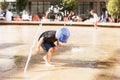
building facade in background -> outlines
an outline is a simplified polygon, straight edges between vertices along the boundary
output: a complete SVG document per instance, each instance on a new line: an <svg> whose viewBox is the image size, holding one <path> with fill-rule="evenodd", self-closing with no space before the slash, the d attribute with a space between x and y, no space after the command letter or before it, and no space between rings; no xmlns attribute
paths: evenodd
<svg viewBox="0 0 120 80"><path fill-rule="evenodd" d="M78 10L75 12L79 15L87 15L91 9L94 9L97 13L99 16L101 13L103 8L104 9L107 7L105 6L106 4L105 5L106 0L77 0L79 1ZM45 13L51 5L54 5L54 1L56 0L29 0L28 7L28 8L32 14L35 13L39 13L37 12L41 13Z"/></svg>
<svg viewBox="0 0 120 80"><path fill-rule="evenodd" d="M87 15L91 9L94 9L98 15L101 15L102 10L106 8L106 6L105 5L107 4L105 4L106 0L78 0L79 2L78 6L78 10L75 11L75 13L77 13L79 15ZM44 13L45 14L47 10L52 6L50 5L54 5L54 2L57 0L28 0L28 4L26 9L30 12L30 14L40 13ZM7 2L15 4L16 0L5 0ZM0 0L0 2L3 2L4 0Z"/></svg>
<svg viewBox="0 0 120 80"><path fill-rule="evenodd" d="M0 2L5 2L3 1L10 2L16 2L16 0L0 0Z"/></svg>

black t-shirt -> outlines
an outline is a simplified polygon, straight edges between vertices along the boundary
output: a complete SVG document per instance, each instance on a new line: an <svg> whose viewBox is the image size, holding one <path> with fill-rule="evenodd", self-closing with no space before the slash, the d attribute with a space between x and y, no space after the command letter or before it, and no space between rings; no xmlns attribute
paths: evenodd
<svg viewBox="0 0 120 80"><path fill-rule="evenodd" d="M56 31L52 30L48 31L46 31L41 34L38 40L40 40L41 37L43 37L44 42L51 43L55 42L56 40L57 42L56 36L55 38Z"/></svg>

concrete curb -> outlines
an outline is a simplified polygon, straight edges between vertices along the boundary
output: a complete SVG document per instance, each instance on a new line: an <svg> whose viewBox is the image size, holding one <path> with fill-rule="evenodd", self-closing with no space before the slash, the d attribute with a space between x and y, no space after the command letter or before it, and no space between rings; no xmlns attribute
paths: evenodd
<svg viewBox="0 0 120 80"><path fill-rule="evenodd" d="M60 26L65 26L63 25L68 26L77 26L82 27L80 26L84 27L82 26L89 27L93 27L93 23L87 22L70 22L72 21L67 22L61 21L59 22L55 21L57 22L53 21L45 21L47 22L42 22L43 25L55 26L53 25L57 26L55 25ZM6 21L0 21L0 25L38 25L42 23L39 21L8 21L10 22ZM120 23L98 23L98 26L101 27L109 27L116 28L120 28Z"/></svg>

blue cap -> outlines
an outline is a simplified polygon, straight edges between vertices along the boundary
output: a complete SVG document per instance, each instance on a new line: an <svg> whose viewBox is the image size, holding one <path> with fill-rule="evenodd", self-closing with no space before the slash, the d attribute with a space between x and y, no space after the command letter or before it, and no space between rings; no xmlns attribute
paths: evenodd
<svg viewBox="0 0 120 80"><path fill-rule="evenodd" d="M66 43L70 35L70 31L66 28L61 28L57 30L56 33L56 37L60 42L65 43Z"/></svg>

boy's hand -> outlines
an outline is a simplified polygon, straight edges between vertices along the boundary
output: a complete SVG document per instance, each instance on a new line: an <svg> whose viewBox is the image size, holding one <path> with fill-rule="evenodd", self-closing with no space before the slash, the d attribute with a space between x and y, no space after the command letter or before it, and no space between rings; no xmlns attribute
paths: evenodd
<svg viewBox="0 0 120 80"><path fill-rule="evenodd" d="M57 41L57 46L59 47L63 44L61 42Z"/></svg>
<svg viewBox="0 0 120 80"><path fill-rule="evenodd" d="M40 48L36 48L36 53L40 53Z"/></svg>
<svg viewBox="0 0 120 80"><path fill-rule="evenodd" d="M36 53L40 53L40 47L43 42L43 37L41 38L40 39L36 48L36 52L35 50Z"/></svg>

